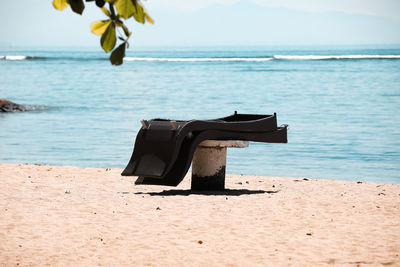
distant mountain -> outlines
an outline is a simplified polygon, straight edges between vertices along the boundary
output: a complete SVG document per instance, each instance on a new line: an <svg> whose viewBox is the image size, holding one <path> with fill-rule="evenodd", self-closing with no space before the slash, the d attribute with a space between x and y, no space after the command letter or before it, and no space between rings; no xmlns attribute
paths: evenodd
<svg viewBox="0 0 400 267"><path fill-rule="evenodd" d="M238 2L233 5L213 5L206 8L190 12L168 6L168 1L145 1L146 8L155 21L155 25L148 24L142 25L131 21L127 23L133 34L130 42L134 45L171 46L234 45L310 45L327 44L331 45L342 44L400 44L400 22L374 16L329 12L322 13L301 11L293 9L281 8L269 8L257 5L249 1ZM98 48L100 37L90 33L90 26L93 21L104 19L105 15L95 6L89 5L82 16L76 15L68 8L62 12L55 10L50 1L36 0L22 0L18 1L8 1L0 16L0 45L11 46L92 46Z"/></svg>
<svg viewBox="0 0 400 267"><path fill-rule="evenodd" d="M335 12L309 12L283 8L269 8L246 2L239 2L233 5L215 5L189 13L168 7L160 9L149 9L149 12L156 21L155 25L134 26L134 38L136 44L159 45L275 45L284 44L288 45L349 44L387 44L400 43L400 23L379 17L373 16Z"/></svg>

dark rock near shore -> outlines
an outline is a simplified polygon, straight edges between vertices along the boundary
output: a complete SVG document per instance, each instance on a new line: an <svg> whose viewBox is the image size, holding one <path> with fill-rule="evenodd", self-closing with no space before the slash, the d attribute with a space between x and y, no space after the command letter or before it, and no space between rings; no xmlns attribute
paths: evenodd
<svg viewBox="0 0 400 267"><path fill-rule="evenodd" d="M0 98L0 112L21 112L26 111L26 108L23 106L7 100L3 99Z"/></svg>

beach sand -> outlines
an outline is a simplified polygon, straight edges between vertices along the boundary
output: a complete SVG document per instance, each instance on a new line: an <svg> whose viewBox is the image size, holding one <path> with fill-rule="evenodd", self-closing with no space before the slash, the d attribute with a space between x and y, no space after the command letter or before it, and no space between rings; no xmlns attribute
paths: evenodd
<svg viewBox="0 0 400 267"><path fill-rule="evenodd" d="M304 266L326 265L351 266L400 266L400 185L298 178L226 175L226 192L197 193L190 191L190 173L177 188L157 186L134 186L135 177L120 177L121 169L108 169L30 165L0 164L0 266L11 266L182 266Z"/></svg>

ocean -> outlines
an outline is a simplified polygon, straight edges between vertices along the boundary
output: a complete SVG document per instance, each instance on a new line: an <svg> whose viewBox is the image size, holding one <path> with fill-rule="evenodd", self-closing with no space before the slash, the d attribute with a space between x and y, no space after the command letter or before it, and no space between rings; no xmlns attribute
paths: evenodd
<svg viewBox="0 0 400 267"><path fill-rule="evenodd" d="M400 45L387 46L251 47L137 47L133 45L127 52L124 64L119 67L111 66L107 55L98 48L0 48L0 97L28 106L32 111L16 113L0 113L0 163L29 163L110 168L124 168L129 161L137 132L141 126L140 120L153 118L190 119L210 119L227 116L236 111L240 113L277 114L279 124L289 124L287 144L250 143L248 148L232 148L228 150L227 173L273 176L283 176L395 183L400 184Z"/></svg>

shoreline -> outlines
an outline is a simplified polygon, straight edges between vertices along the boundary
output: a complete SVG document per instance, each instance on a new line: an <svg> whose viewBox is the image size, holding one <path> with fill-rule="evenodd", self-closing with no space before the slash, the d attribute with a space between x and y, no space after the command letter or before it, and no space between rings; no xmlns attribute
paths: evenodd
<svg viewBox="0 0 400 267"><path fill-rule="evenodd" d="M253 177L278 177L291 179L295 179L302 180L300 179L317 180L338 181L349 182L353 182L372 183L394 185L400 185L400 182L395 182L399 179L395 178L387 178L383 176L376 177L374 178L362 176L362 175L351 178L341 178L334 176L326 176L306 175L296 176L268 175L264 175L256 173L248 173L242 170L238 171L240 172L234 173L229 172L225 175L237 175ZM28 162L21 163L14 161L9 162L0 162L0 166L3 165L29 166L37 166L60 167L70 168L93 169L97 169L101 170L110 169L120 169L122 174L123 167L112 165L114 166L95 166L85 165L81 166L77 165L59 165L56 163L40 163L34 162L26 163ZM189 176L185 176L184 180L190 179L191 171L191 166L189 170L188 169ZM126 167L126 163L121 165ZM165 186L168 188L175 188L173 187ZM131 178L136 179L137 178Z"/></svg>
<svg viewBox="0 0 400 267"><path fill-rule="evenodd" d="M135 265L164 266L171 265L214 266L227 265L252 266L257 265L302 266L335 264L353 266L366 264L395 266L400 264L400 185L371 182L279 177L254 176L226 174L226 192L194 192L190 190L190 172L178 187L133 185L136 177L120 175L121 169L90 168L44 165L0 164L0 262L6 265L100 265Z"/></svg>

